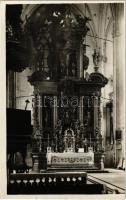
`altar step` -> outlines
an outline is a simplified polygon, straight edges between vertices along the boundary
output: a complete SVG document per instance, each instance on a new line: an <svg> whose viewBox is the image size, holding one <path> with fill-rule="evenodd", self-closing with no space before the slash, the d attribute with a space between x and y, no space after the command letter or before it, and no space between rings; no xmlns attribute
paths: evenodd
<svg viewBox="0 0 126 200"><path fill-rule="evenodd" d="M84 172L82 171L89 173L109 173L109 171L105 170L101 170L96 167L90 169L88 168L47 168L47 172L62 172L60 171L64 172L68 172L70 171L73 172L71 171L76 172Z"/></svg>
<svg viewBox="0 0 126 200"><path fill-rule="evenodd" d="M47 172L57 172L61 171L59 172L65 171L63 172L72 171L76 171L74 172L82 171L82 172L84 171L88 173L106 173L109 171L105 170L102 170L95 166L94 165L92 166L87 165L87 166L74 165L73 167L67 166L65 166L65 165L61 167L62 166L56 166L52 165L54 166L47 167Z"/></svg>

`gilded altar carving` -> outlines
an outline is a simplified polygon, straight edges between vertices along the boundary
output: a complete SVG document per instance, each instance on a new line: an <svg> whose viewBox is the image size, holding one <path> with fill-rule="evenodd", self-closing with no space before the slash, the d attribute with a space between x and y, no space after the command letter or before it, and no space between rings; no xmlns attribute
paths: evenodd
<svg viewBox="0 0 126 200"><path fill-rule="evenodd" d="M75 152L75 140L74 131L71 129L67 129L66 131L65 129L64 138L64 144L65 148L64 146L64 152Z"/></svg>
<svg viewBox="0 0 126 200"><path fill-rule="evenodd" d="M82 164L94 165L93 154L102 153L103 148L102 146L101 127L100 104L101 88L107 84L107 78L96 70L90 74L86 74L86 71L89 65L89 59L86 55L86 47L88 46L85 42L85 36L89 30L87 23L90 19L84 16L82 17L75 12L67 9L67 5L60 7L60 5L50 6L45 6L44 14L44 18L39 20L38 26L34 31L33 27L32 20L27 22L25 28L32 40L32 43L35 49L31 68L33 69L32 76L28 77L29 81L34 87L35 100L34 113L36 120L33 128L41 129L40 134L41 134L40 149L42 153L47 153L47 156L51 156L47 163L49 162L72 165L77 163ZM99 54L94 51L93 61L97 68L100 61L99 60ZM44 103L42 103L42 108L39 104L36 107L38 95L40 95ZM92 148L92 152L88 152L88 148ZM46 150L51 149L50 155ZM56 105L53 100L53 99L56 99ZM83 71L83 76L81 76L81 71ZM47 99L51 101L47 103ZM81 63L79 62L82 57Z"/></svg>

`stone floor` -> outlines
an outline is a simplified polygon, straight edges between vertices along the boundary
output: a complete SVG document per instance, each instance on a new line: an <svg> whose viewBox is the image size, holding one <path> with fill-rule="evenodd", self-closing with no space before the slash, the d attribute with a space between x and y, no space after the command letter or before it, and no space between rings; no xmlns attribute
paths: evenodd
<svg viewBox="0 0 126 200"><path fill-rule="evenodd" d="M116 169L110 169L106 168L105 170L106 170L110 173L92 173L88 174L91 175L91 176L107 182L112 184L123 189L126 189L126 178L125 171Z"/></svg>

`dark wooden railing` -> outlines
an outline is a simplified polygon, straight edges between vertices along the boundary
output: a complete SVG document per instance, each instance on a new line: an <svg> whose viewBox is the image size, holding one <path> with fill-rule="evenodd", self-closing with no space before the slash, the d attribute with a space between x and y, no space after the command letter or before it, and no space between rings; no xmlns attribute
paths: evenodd
<svg viewBox="0 0 126 200"><path fill-rule="evenodd" d="M49 173L33 173L29 174L21 173L11 174L9 175L8 186L8 194L58 194L71 193L69 194L75 193L83 193L82 187L83 189L86 185L87 175L85 172L68 172L70 173L64 172L55 172L51 173L47 172Z"/></svg>

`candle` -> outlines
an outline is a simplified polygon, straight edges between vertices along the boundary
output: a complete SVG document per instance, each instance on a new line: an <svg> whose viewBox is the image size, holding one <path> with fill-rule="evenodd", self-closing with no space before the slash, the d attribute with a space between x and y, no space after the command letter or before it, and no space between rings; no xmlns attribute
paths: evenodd
<svg viewBox="0 0 126 200"><path fill-rule="evenodd" d="M57 134L56 136L56 153L57 151Z"/></svg>
<svg viewBox="0 0 126 200"><path fill-rule="evenodd" d="M49 133L48 135L48 147L49 145Z"/></svg>
<svg viewBox="0 0 126 200"><path fill-rule="evenodd" d="M90 148L91 146L91 133L90 135Z"/></svg>

